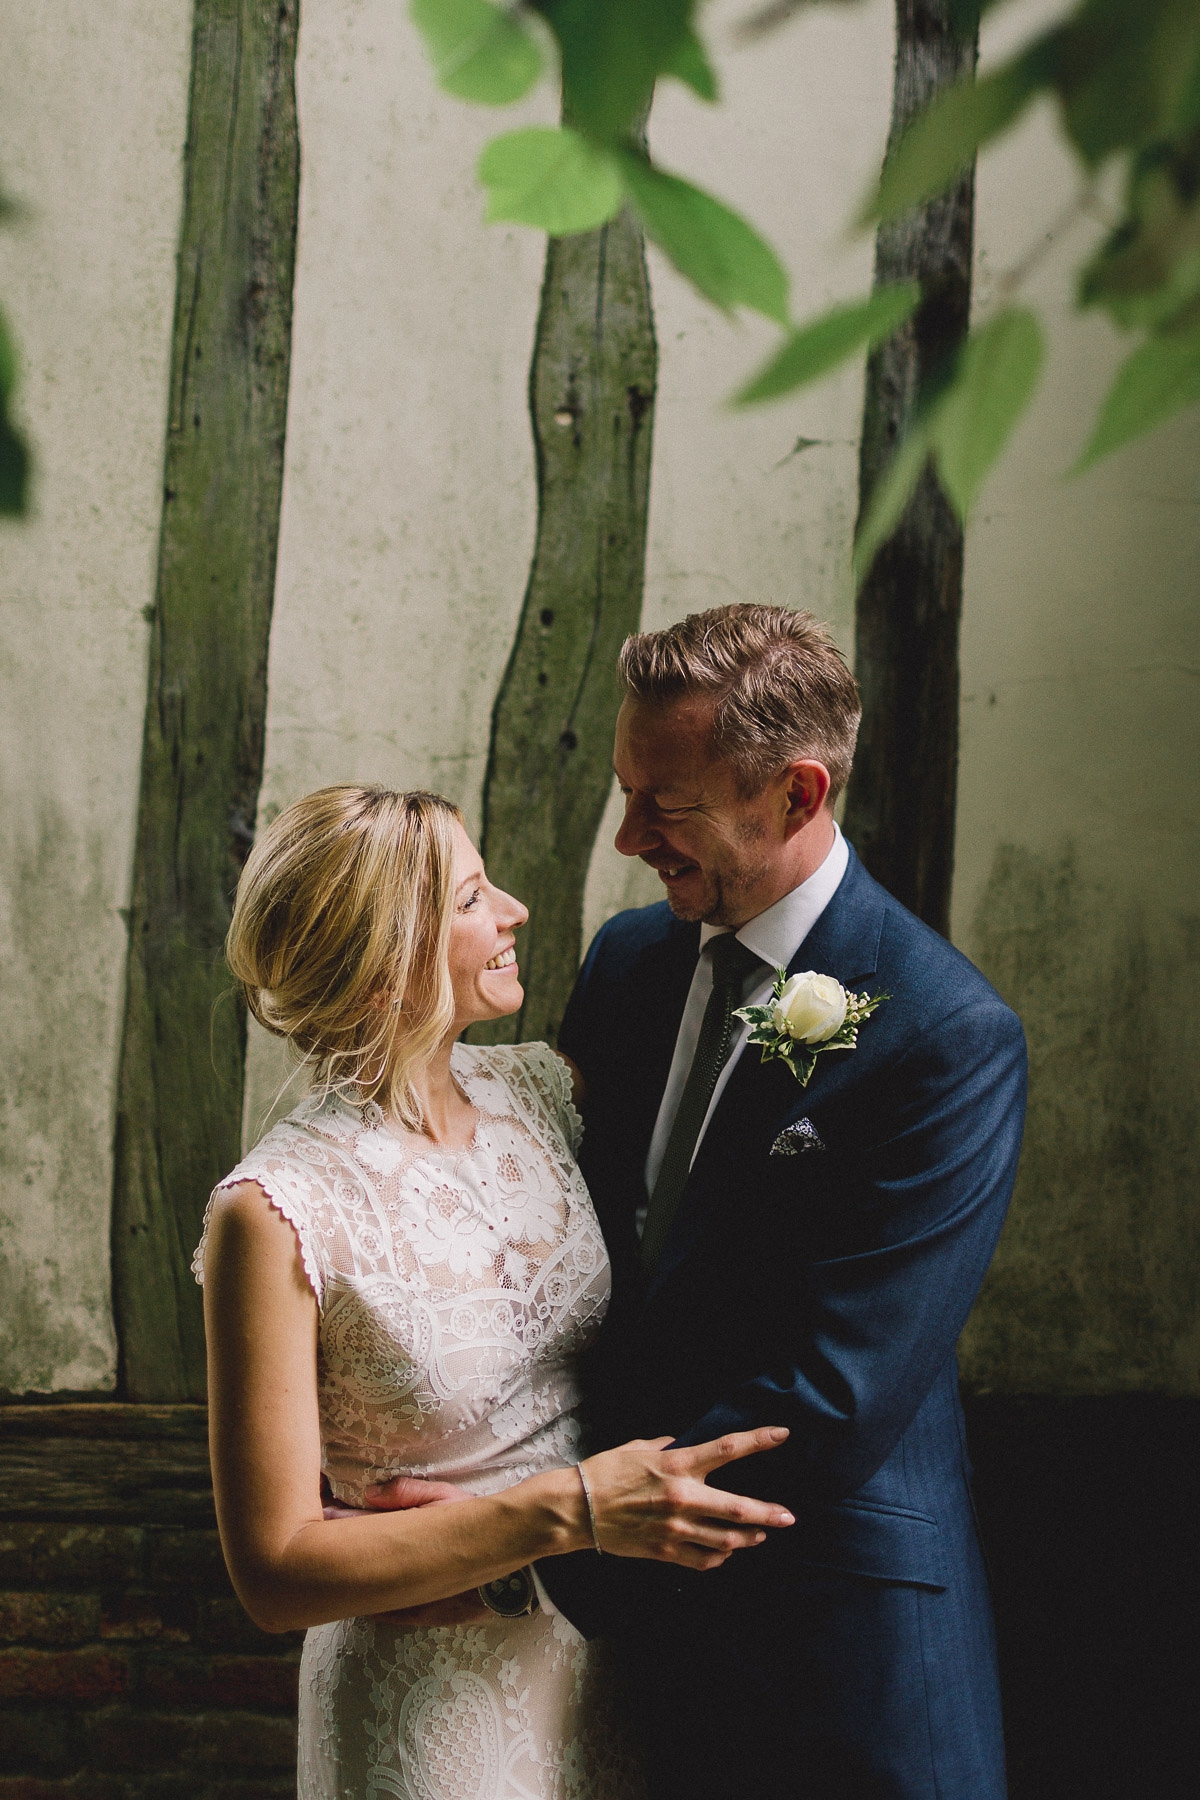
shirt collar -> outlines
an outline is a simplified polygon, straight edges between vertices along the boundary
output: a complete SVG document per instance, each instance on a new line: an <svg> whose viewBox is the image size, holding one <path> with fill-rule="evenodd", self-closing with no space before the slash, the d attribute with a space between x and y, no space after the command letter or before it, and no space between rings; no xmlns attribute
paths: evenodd
<svg viewBox="0 0 1200 1800"><path fill-rule="evenodd" d="M849 859L849 848L835 821L833 845L819 868L803 882L739 929L735 935L765 963L774 968L786 968L834 895L844 876ZM701 947L722 932L722 927L702 923L700 937Z"/></svg>

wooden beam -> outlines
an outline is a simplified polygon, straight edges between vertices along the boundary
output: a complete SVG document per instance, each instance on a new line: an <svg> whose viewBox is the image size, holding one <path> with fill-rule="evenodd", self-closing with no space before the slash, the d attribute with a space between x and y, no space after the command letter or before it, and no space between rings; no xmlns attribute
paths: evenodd
<svg viewBox="0 0 1200 1800"><path fill-rule="evenodd" d="M473 1033L479 1041L554 1040L579 961L584 888L590 855L611 785L611 748L619 697L613 668L621 642L640 623L657 356L641 230L626 210L596 233L550 240L529 384L538 491L538 526L532 568L512 653L496 701L485 786L483 848L491 878L530 905L531 921L518 942L526 1000L520 1014Z"/></svg>
<svg viewBox="0 0 1200 1800"><path fill-rule="evenodd" d="M113 1230L114 1297L124 1394L137 1400L198 1400L204 1393L204 1345L199 1295L188 1269L209 1190L239 1158L245 1025L221 957L232 894L253 835L263 756L268 639L274 587L288 380L299 161L294 85L298 0L196 0L184 200L174 329L163 504L132 895L127 993L119 1080Z"/></svg>
<svg viewBox="0 0 1200 1800"><path fill-rule="evenodd" d="M939 932L948 933L953 864L958 751L959 671L958 650L963 568L963 530L928 467L894 537L881 549L857 599L855 670L865 706L843 825L870 871L896 897ZM965 337L970 315L975 176L971 169L949 193L878 229L875 285L916 278L922 285L924 300L912 322L868 358L860 459L860 521L873 489L916 410ZM908 122L937 92L975 67L976 38L964 39L952 28L950 0L896 0L897 44L889 153Z"/></svg>

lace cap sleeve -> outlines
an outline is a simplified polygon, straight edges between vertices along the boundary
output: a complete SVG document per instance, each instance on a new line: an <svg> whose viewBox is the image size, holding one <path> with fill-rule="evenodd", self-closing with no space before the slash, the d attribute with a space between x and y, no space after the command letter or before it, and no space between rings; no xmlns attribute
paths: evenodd
<svg viewBox="0 0 1200 1800"><path fill-rule="evenodd" d="M288 1166L285 1153L269 1154L270 1135L214 1189L206 1207L201 1237L191 1264L192 1274L201 1286L204 1282L204 1261L214 1203L220 1193L243 1183L253 1182L262 1190L271 1206L285 1218L295 1231L306 1276L319 1304L323 1301L324 1274L318 1248L320 1237L314 1225L305 1176L300 1170Z"/></svg>
<svg viewBox="0 0 1200 1800"><path fill-rule="evenodd" d="M570 1072L564 1060L544 1043L534 1042L513 1047L516 1054L523 1061L532 1084L573 1155L577 1154L582 1140L584 1128L581 1116L573 1101L573 1086Z"/></svg>

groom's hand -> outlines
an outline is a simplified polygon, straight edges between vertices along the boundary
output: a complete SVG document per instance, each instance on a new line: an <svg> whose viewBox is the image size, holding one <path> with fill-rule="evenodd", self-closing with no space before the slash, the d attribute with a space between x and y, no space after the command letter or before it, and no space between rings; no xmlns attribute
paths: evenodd
<svg viewBox="0 0 1200 1800"><path fill-rule="evenodd" d="M324 1506L324 1519L333 1520L360 1516L362 1510L385 1512L459 1501L470 1497L466 1490L449 1483L401 1475L374 1485L364 1491L364 1508L349 1508L335 1502ZM482 1602L476 1588L429 1604L372 1615L378 1620L406 1631L422 1628L484 1622L495 1616Z"/></svg>

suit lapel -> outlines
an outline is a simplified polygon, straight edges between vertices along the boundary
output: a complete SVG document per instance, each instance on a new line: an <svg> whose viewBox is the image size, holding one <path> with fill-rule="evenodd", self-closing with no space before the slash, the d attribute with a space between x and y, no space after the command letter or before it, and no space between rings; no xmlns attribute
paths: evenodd
<svg viewBox="0 0 1200 1800"><path fill-rule="evenodd" d="M685 1258L705 1209L698 1201L706 1166L716 1157L718 1143L726 1150L730 1142L753 1145L801 1092L792 1074L781 1064L763 1065L753 1047L745 1046L716 1106L647 1291L648 1300ZM810 970L832 975L846 987L875 974L885 912L883 890L871 879L851 847L847 870L830 902L789 963L788 975ZM809 1090L823 1072L822 1059L818 1060Z"/></svg>

